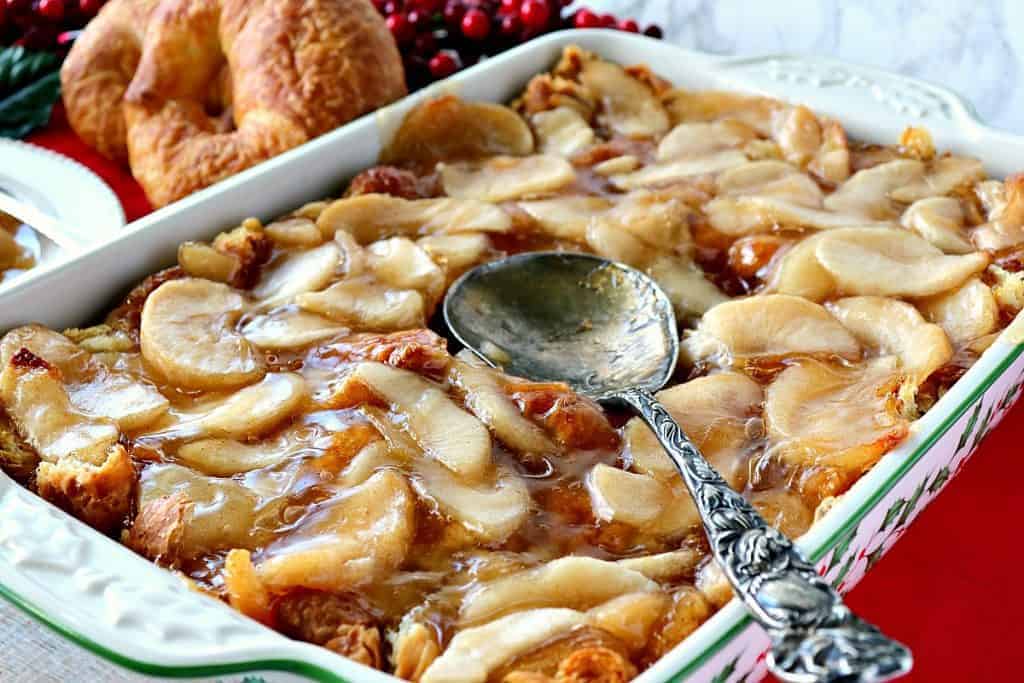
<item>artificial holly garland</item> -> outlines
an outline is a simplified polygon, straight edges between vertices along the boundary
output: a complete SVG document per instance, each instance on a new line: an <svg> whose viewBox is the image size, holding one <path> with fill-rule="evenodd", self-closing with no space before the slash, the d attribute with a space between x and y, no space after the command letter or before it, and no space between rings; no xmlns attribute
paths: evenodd
<svg viewBox="0 0 1024 683"><path fill-rule="evenodd" d="M408 87L412 91L544 33L566 28L610 28L637 33L641 30L636 21L585 9L571 10L572 0L371 0L384 18L402 53ZM59 67L80 29L98 12L106 0L0 0L0 47L0 67L0 137L21 138L48 121L59 94ZM642 30L646 35L661 38L661 29L653 24Z"/></svg>

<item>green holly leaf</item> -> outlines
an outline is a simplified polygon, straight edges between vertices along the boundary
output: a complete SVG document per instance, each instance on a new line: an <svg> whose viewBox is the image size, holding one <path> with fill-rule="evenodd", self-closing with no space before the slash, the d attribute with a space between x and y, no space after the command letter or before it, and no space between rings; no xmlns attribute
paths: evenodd
<svg viewBox="0 0 1024 683"><path fill-rule="evenodd" d="M984 418L976 431L973 442L972 448L977 448L988 432L990 423L994 413L995 405L989 407Z"/></svg>
<svg viewBox="0 0 1024 683"><path fill-rule="evenodd" d="M901 528L906 524L910 515L915 509L926 487L927 479L924 478L910 499L904 507L903 505L903 510L894 528Z"/></svg>
<svg viewBox="0 0 1024 683"><path fill-rule="evenodd" d="M838 542L833 551L826 573L839 564L839 563L848 552L851 544L856 536L858 529L856 526L841 537Z"/></svg>
<svg viewBox="0 0 1024 683"><path fill-rule="evenodd" d="M59 58L52 53L27 51L21 45L0 49L0 137L22 138L36 128L46 124L60 93Z"/></svg>
<svg viewBox="0 0 1024 683"><path fill-rule="evenodd" d="M734 659L721 671L712 679L711 683L725 683L734 672L736 668L739 659L738 657Z"/></svg>
<svg viewBox="0 0 1024 683"><path fill-rule="evenodd" d="M982 408L982 401L978 401L972 414L967 423L959 441L956 451L958 453L964 448L970 439Z"/></svg>
<svg viewBox="0 0 1024 683"><path fill-rule="evenodd" d="M840 571L832 582L832 587L838 590L839 585L842 583L854 565L856 560L856 555L850 555L847 559Z"/></svg>
<svg viewBox="0 0 1024 683"><path fill-rule="evenodd" d="M901 498L896 501L893 504L886 513L882 524L879 529L880 532L885 531L900 513L907 503L906 499Z"/></svg>
<svg viewBox="0 0 1024 683"><path fill-rule="evenodd" d="M875 550L866 556L866 564L867 570L870 570L882 557L885 551L885 544L883 540Z"/></svg>
<svg viewBox="0 0 1024 683"><path fill-rule="evenodd" d="M948 466L944 466L939 470L931 483L928 487L928 492L934 494L943 486L950 476L950 471Z"/></svg>

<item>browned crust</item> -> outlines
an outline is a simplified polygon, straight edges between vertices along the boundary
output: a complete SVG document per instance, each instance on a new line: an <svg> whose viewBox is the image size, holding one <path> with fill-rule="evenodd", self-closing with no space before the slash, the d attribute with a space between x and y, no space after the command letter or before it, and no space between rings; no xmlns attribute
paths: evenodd
<svg viewBox="0 0 1024 683"><path fill-rule="evenodd" d="M129 513L135 481L135 472L129 456L122 445L118 444L111 448L105 461L100 465L92 465L68 457L55 462L40 462L36 472L37 490L40 496L67 511L98 530L109 534L119 528Z"/></svg>
<svg viewBox="0 0 1024 683"><path fill-rule="evenodd" d="M138 513L132 525L124 537L124 543L138 553L152 560L173 564L179 555L186 526L186 515L190 501L184 494L180 492L148 502Z"/></svg>

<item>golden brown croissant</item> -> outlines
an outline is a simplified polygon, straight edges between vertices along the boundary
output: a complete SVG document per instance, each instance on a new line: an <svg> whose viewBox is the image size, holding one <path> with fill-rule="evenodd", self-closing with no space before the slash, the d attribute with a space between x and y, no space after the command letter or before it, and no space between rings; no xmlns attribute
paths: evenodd
<svg viewBox="0 0 1024 683"><path fill-rule="evenodd" d="M61 69L69 121L82 138L111 158L128 158L133 173L153 204L160 207L293 147L406 94L400 56L388 30L368 0L113 0L89 26Z"/></svg>

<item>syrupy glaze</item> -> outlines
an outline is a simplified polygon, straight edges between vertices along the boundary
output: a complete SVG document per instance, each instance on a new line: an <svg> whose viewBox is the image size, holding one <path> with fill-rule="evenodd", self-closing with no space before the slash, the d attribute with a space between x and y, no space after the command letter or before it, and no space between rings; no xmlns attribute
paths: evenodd
<svg viewBox="0 0 1024 683"><path fill-rule="evenodd" d="M412 112L378 166L357 176L339 201L312 203L266 226L253 219L205 244L183 244L177 265L142 282L101 326L58 334L33 325L10 332L0 344L3 467L51 500L262 623L403 678L431 683L630 679L682 640L729 598L730 590L711 558L691 500L651 432L626 413L606 411L560 384L536 383L485 368L447 344L436 311L448 284L474 265L529 250L589 251L643 269L665 288L681 324L684 348L675 377L659 396L713 465L776 527L798 537L877 460L907 437L910 426L966 371L1024 304L1020 183L985 181L974 160L936 155L926 134L911 128L897 147L850 144L838 123L771 99L674 90L643 68L626 70L570 48L554 71L534 78L514 109L442 98ZM78 439L79 447L61 452L53 435ZM60 421L38 420L40 399Z"/></svg>

